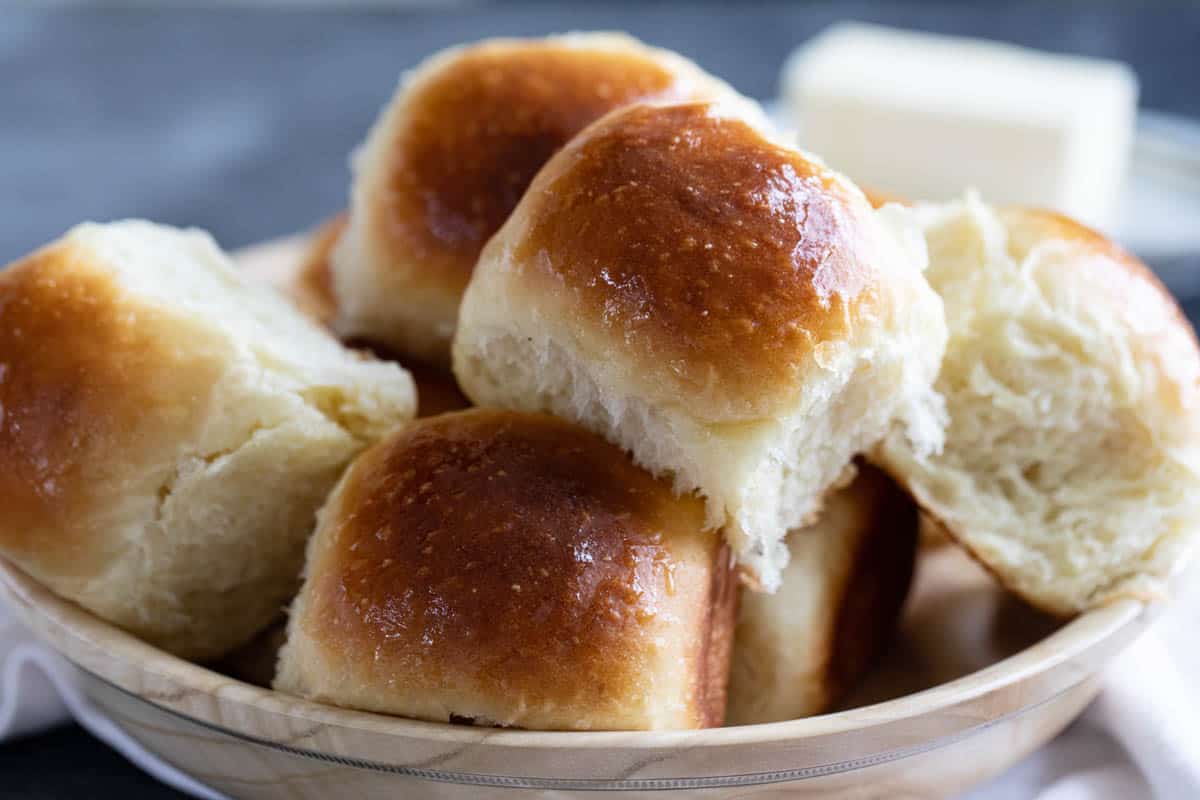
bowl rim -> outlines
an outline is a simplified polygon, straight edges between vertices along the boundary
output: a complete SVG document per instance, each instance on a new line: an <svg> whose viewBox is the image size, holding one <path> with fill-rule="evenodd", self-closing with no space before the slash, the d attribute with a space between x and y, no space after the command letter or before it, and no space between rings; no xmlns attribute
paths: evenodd
<svg viewBox="0 0 1200 800"><path fill-rule="evenodd" d="M588 749L592 748L657 749L666 747L713 748L801 740L849 732L949 709L1074 660L1120 633L1126 642L1147 625L1147 607L1136 599L1122 599L1080 615L1032 645L989 666L943 684L870 705L795 720L695 730L639 731L536 731L483 728L417 720L332 706L250 684L179 658L142 641L54 593L5 559L0 557L0 596L27 626L80 669L123 692L203 726L246 737L226 723L208 721L130 686L128 667L168 684L182 686L272 715L283 715L299 721L359 731L455 744L475 744L518 749ZM973 730L989 720L969 720L962 730ZM1071 686L1088 676L1082 669Z"/></svg>

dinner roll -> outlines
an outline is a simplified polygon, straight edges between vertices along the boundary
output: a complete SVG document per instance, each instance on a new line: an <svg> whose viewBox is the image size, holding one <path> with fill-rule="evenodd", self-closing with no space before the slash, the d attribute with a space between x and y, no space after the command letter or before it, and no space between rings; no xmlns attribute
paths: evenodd
<svg viewBox="0 0 1200 800"><path fill-rule="evenodd" d="M283 282L285 290L298 308L312 319L324 325L330 324L336 312L336 301L332 292L331 252L338 239L344 231L348 221L345 214L339 214L320 225L312 235L298 269ZM369 352L381 360L401 362L413 379L417 393L417 416L425 417L470 407L471 403L461 392L453 375L447 366L433 365L410 359L376 343L363 340L349 340L347 346Z"/></svg>
<svg viewBox="0 0 1200 800"><path fill-rule="evenodd" d="M371 362L348 352L271 291L246 283L206 234L133 221L104 225L86 224L0 273L0 553L58 593L163 649L197 660L215 657L248 639L275 616L297 587L306 540L315 523L315 512L352 456L414 413L411 378L397 366Z"/></svg>
<svg viewBox="0 0 1200 800"><path fill-rule="evenodd" d="M293 300L300 309L314 320L325 326L331 325L336 315L337 305L333 292L331 259L333 249L349 222L344 212L326 221L313 232L299 269L287 287Z"/></svg>
<svg viewBox="0 0 1200 800"><path fill-rule="evenodd" d="M1014 591L1044 610L1067 615L1121 597L1155 598L1163 595L1166 578L1190 548L1200 516L1200 362L1194 332L1171 297L1142 263L1099 235L1064 217L1041 211L990 208L973 195L960 202L921 208L930 254L929 279L943 297L951 337L937 387L946 400L949 422L941 454L916 453L902 436L888 437L878 456L946 530Z"/></svg>
<svg viewBox="0 0 1200 800"><path fill-rule="evenodd" d="M453 367L465 392L476 404L549 411L581 423L631 451L638 463L659 475L670 475L678 492L700 491L708 500L707 526L725 529L741 563L767 590L776 587L787 558L784 533L811 520L824 493L858 452L877 443L895 418L902 418L919 451L936 448L941 429L932 388L946 335L940 302L921 275L925 250L918 230L898 205L875 212L858 189L811 157L777 142L729 108L707 102L669 106L640 105L614 112L579 135L542 170L509 220L484 250L463 302Z"/></svg>
<svg viewBox="0 0 1200 800"><path fill-rule="evenodd" d="M644 45L628 36L594 32L535 39L495 39L439 52L406 76L354 159L350 227L334 253L335 285L339 314L336 327L345 336L375 341L409 358L447 364L460 298L483 245L502 224L541 165L579 130L611 109L639 99L662 100L722 96L761 116L757 106L679 55Z"/></svg>
<svg viewBox="0 0 1200 800"><path fill-rule="evenodd" d="M447 412L461 410L471 407L471 401L463 395L452 372L446 367L430 365L419 361L405 360L385 348L362 341L350 341L347 345L370 353L382 360L401 361L412 376L417 394L417 417L436 416Z"/></svg>
<svg viewBox="0 0 1200 800"><path fill-rule="evenodd" d="M727 548L703 530L704 508L697 498L674 496L670 486L636 467L625 453L589 432L553 417L494 410L471 410L418 421L371 449L352 465L323 509L309 550L305 584L293 607L275 688L333 704L424 719L543 729L661 729L715 726L722 722L737 592Z"/></svg>
<svg viewBox="0 0 1200 800"><path fill-rule="evenodd" d="M729 691L727 724L752 724L788 720L830 711L855 684L889 644L909 589L918 538L918 513L911 499L883 472L863 465L849 486L829 493L820 521L808 527L791 531L785 541L792 555L776 594L748 592L742 596L735 636Z"/></svg>

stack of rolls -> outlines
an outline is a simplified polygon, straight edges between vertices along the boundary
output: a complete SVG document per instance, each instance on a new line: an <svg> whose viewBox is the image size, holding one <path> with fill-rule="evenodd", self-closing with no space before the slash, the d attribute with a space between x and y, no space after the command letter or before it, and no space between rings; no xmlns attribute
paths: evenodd
<svg viewBox="0 0 1200 800"><path fill-rule="evenodd" d="M756 105L678 54L651 47L618 33L558 35L539 40L497 39L436 53L406 76L355 156L348 226L332 250L332 286L337 305L332 324L342 337L367 340L406 357L448 367L460 300L483 246L505 221L544 162L582 129L608 112L631 103L718 98L738 107L744 115L762 118Z"/></svg>
<svg viewBox="0 0 1200 800"><path fill-rule="evenodd" d="M83 226L0 275L0 555L62 594L124 629L184 658L274 666L274 687L319 702L436 722L558 730L678 729L780 721L832 710L886 650L904 608L922 524L942 529L1023 599L1067 616L1123 596L1160 600L1195 541L1200 484L1200 348L1174 302L1137 259L1072 221L1034 210L990 208L976 197L934 207L870 196L773 128L756 104L682 57L612 33L494 40L437 53L405 78L356 155L348 211L319 230L287 289L292 305L245 281L206 236L137 222ZM288 603L287 627L269 628Z"/></svg>

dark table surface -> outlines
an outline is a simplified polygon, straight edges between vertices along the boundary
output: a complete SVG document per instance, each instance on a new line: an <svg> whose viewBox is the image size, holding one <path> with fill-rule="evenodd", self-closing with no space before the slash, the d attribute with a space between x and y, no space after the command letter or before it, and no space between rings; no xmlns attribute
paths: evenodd
<svg viewBox="0 0 1200 800"><path fill-rule="evenodd" d="M306 228L346 203L346 158L392 90L400 72L445 45L491 35L538 34L574 29L624 29L650 42L679 50L754 97L773 96L780 64L793 46L837 19L857 19L942 32L986 36L1057 51L1114 57L1132 64L1142 81L1142 106L1200 118L1200 4L1174 2L877 2L755 3L513 3L392 12L170 11L128 10L54 11L0 10L0 264L54 238L77 221L135 216L209 229L228 249ZM21 798L180 797L143 775L77 728L69 727L0 747L0 796Z"/></svg>

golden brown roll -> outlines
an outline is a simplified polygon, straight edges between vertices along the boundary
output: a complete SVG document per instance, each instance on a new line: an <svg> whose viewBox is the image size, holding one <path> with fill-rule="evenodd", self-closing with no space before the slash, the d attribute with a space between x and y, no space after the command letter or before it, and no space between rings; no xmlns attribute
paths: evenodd
<svg viewBox="0 0 1200 800"><path fill-rule="evenodd" d="M728 552L718 537L703 531L704 505L693 497L675 497L670 486L637 468L619 449L574 425L548 416L474 409L418 421L371 449L352 465L322 511L309 551L305 584L291 611L287 644L281 654L276 688L336 705L444 722L450 720L539 729L660 729L714 726L722 722L737 591Z"/></svg>
<svg viewBox="0 0 1200 800"><path fill-rule="evenodd" d="M950 339L937 387L949 411L943 451L918 455L902 437L888 437L877 455L882 464L910 489L923 508L1011 589L1039 608L1065 616L1121 597L1162 598L1167 580L1193 551L1200 521L1200 356L1193 330L1170 295L1141 262L1098 234L1062 216L1042 211L991 208L973 195L960 202L920 207L930 256L929 279L944 299Z"/></svg>
<svg viewBox="0 0 1200 800"><path fill-rule="evenodd" d="M672 475L678 492L698 491L708 499L708 526L725 529L739 561L768 589L776 587L787 556L783 534L811 519L824 495L856 453L875 444L892 425L901 425L920 451L936 448L941 428L932 387L946 337L940 302L921 275L925 252L919 231L899 205L874 211L857 188L813 158L779 142L734 110L710 102L668 106L639 105L614 112L585 130L547 164L501 231L487 244L463 301L453 366L465 394L481 405L548 411L583 424L631 451L638 463L657 474Z"/></svg>
<svg viewBox="0 0 1200 800"><path fill-rule="evenodd" d="M348 217L343 213L330 218L313 232L304 253L304 258L294 276L285 283L286 291L300 310L322 325L329 325L336 314L336 301L332 289L331 251L347 226ZM471 407L471 403L461 392L451 371L445 366L436 366L410 359L380 344L361 339L346 341L347 346L368 352L382 360L401 362L413 378L417 392L418 416L426 417Z"/></svg>
<svg viewBox="0 0 1200 800"><path fill-rule="evenodd" d="M898 622L911 581L918 538L918 512L912 500L883 472L861 464L851 484L828 495L821 518L811 526L789 532L786 542L792 555L777 593L743 593L736 630L729 690L728 724L753 724L787 720L828 712L850 691L887 647Z"/></svg>
<svg viewBox="0 0 1200 800"><path fill-rule="evenodd" d="M344 212L329 219L315 230L307 247L304 259L294 279L288 288L294 301L301 310L322 325L329 326L336 316L337 306L333 291L333 283L331 259L333 250L339 238L347 228L348 218Z"/></svg>
<svg viewBox="0 0 1200 800"><path fill-rule="evenodd" d="M612 109L637 100L669 100L721 96L761 114L756 106L682 57L615 33L562 35L539 39L495 39L439 52L406 76L355 158L349 229L334 253L334 283L338 304L337 328L344 337L368 339L406 357L447 365L459 302L483 244L500 227L541 165L583 127Z"/></svg>
<svg viewBox="0 0 1200 800"><path fill-rule="evenodd" d="M354 454L412 415L415 404L411 379L401 368L364 359L344 348L271 291L246 283L207 235L136 222L78 226L63 238L0 272L0 553L53 590L150 642L187 658L214 658L249 638L274 617L294 592L316 510Z"/></svg>

